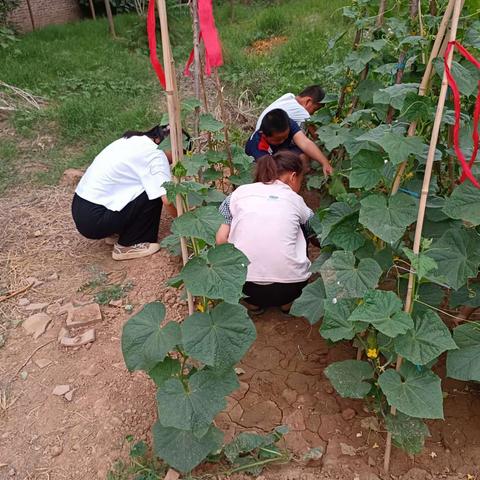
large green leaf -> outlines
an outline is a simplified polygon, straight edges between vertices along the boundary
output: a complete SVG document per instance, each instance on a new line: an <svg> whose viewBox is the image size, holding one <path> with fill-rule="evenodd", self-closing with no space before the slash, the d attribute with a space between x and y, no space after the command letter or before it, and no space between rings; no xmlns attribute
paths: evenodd
<svg viewBox="0 0 480 480"><path fill-rule="evenodd" d="M366 240L364 236L357 231L358 223L358 219L355 214L346 218L336 225L334 227L322 245L328 245L332 244L341 249L352 252L363 246Z"/></svg>
<svg viewBox="0 0 480 480"><path fill-rule="evenodd" d="M211 245L215 245L215 237L218 229L224 220L223 216L219 213L217 208L213 206L199 207L193 211L185 213L172 221L172 232L178 234L179 236L190 237L201 239Z"/></svg>
<svg viewBox="0 0 480 480"><path fill-rule="evenodd" d="M423 449L425 441L425 437L430 436L428 428L421 419L410 417L398 411L396 415L388 414L385 419L385 423L388 431L392 434L392 438L394 445L410 454L420 454Z"/></svg>
<svg viewBox="0 0 480 480"><path fill-rule="evenodd" d="M435 260L438 266L437 272L429 277L434 281L445 282L448 286L456 290L463 286L469 278L477 276L478 269L480 262L480 241L477 233L471 230L454 228L445 232L442 237L433 243L428 255Z"/></svg>
<svg viewBox="0 0 480 480"><path fill-rule="evenodd" d="M183 163L187 171L187 176L197 176L200 169L208 166L206 155L203 153L197 153L192 155L186 155L184 158Z"/></svg>
<svg viewBox="0 0 480 480"><path fill-rule="evenodd" d="M348 54L344 61L345 65L351 69L353 73L359 74L370 60L374 58L375 54L373 49L364 47L353 51Z"/></svg>
<svg viewBox="0 0 480 480"><path fill-rule="evenodd" d="M434 259L429 256L427 252L421 252L418 254L416 254L411 250L407 248L403 248L403 250L410 262L412 270L414 270L416 275L419 280L421 280L425 277L431 272L437 270L438 266Z"/></svg>
<svg viewBox="0 0 480 480"><path fill-rule="evenodd" d="M256 337L256 330L245 308L237 304L233 305L223 302L207 313L195 313L186 319L182 324L183 345L187 354L207 365L223 368L228 367L239 361L250 347Z"/></svg>
<svg viewBox="0 0 480 480"><path fill-rule="evenodd" d="M452 308L456 308L460 306L480 307L480 283L473 283L464 286L456 291L452 291L450 297L450 305Z"/></svg>
<svg viewBox="0 0 480 480"><path fill-rule="evenodd" d="M375 288L382 273L382 269L375 260L368 258L360 260L356 266L356 257L351 252L343 251L335 251L329 259L324 263L320 269L326 292L328 298L357 298L361 297L366 293L369 288Z"/></svg>
<svg viewBox="0 0 480 480"><path fill-rule="evenodd" d="M324 144L326 149L330 151L342 145L349 139L351 139L351 134L349 128L345 126L341 126L334 124L329 124L321 127L317 129L317 133L320 141Z"/></svg>
<svg viewBox="0 0 480 480"><path fill-rule="evenodd" d="M237 303L242 296L242 289L246 280L248 260L246 256L239 250L234 247L233 244L227 243L211 248L207 253L206 258L198 256L192 258L183 268L179 276L183 279L188 290L195 296L203 296L212 299L221 299L231 303Z"/></svg>
<svg viewBox="0 0 480 480"><path fill-rule="evenodd" d="M187 473L198 465L211 453L217 450L221 447L223 440L223 433L215 427L211 426L203 437L199 438L190 431L163 427L158 420L153 427L154 451L157 456L162 459L169 465L183 473Z"/></svg>
<svg viewBox="0 0 480 480"><path fill-rule="evenodd" d="M400 334L404 334L414 326L411 316L402 311L402 301L393 291L371 290L364 295L364 302L355 309L350 318L350 321L368 323L372 325L381 332L390 337L395 337Z"/></svg>
<svg viewBox="0 0 480 480"><path fill-rule="evenodd" d="M160 326L165 316L165 307L159 302L154 302L145 305L141 311L129 319L123 327L122 338L122 350L125 362L129 371L138 370L142 370L149 371L159 362L163 361L169 351L173 349L176 345L181 344L181 337L180 326L174 322L170 322L162 328Z"/></svg>
<svg viewBox="0 0 480 480"><path fill-rule="evenodd" d="M361 201L361 205L359 221L375 235L381 239L389 243L393 243L399 240L405 232L406 227L415 221L417 216L417 201L410 196L402 193L398 193L390 198L380 194L372 194L368 196Z"/></svg>
<svg viewBox="0 0 480 480"><path fill-rule="evenodd" d="M440 378L428 369L422 368L418 369L412 364L406 361L401 366L400 373L390 368L381 374L378 380L379 385L386 397L389 404L395 407L401 412L415 418L443 419L443 398Z"/></svg>
<svg viewBox="0 0 480 480"><path fill-rule="evenodd" d="M347 218L351 215L355 213L355 209L348 204L344 202L334 202L327 209L322 212L323 216L321 223L321 232L317 232L317 234L320 233L322 241L326 239L334 227L340 223L343 220Z"/></svg>
<svg viewBox="0 0 480 480"><path fill-rule="evenodd" d="M201 432L208 428L214 417L227 406L225 396L236 388L232 383L231 371L227 371L222 375L212 375L212 371L202 370L190 376L183 384L179 378L172 378L164 382L157 392L157 398L160 423L165 427L171 427L182 430L190 430L196 432Z"/></svg>
<svg viewBox="0 0 480 480"><path fill-rule="evenodd" d="M367 190L374 188L382 178L382 173L384 165L384 161L382 155L377 152L366 150L362 150L352 158L352 170L349 177L350 188L364 188Z"/></svg>
<svg viewBox="0 0 480 480"><path fill-rule="evenodd" d="M343 340L350 340L354 338L355 334L365 329L365 325L352 322L349 318L355 306L355 301L348 299L342 299L334 303L330 300L324 300L324 306L325 310L323 320L320 329L320 334L326 339L335 342Z"/></svg>
<svg viewBox="0 0 480 480"><path fill-rule="evenodd" d="M459 91L463 94L467 96L471 95L477 91L477 84L478 80L474 74L467 68L461 64L456 61L453 61L451 67L451 72L457 84ZM434 67L436 72L441 79L443 77L444 69L444 63L443 58L438 58L434 60Z"/></svg>
<svg viewBox="0 0 480 480"><path fill-rule="evenodd" d="M407 137L398 133L388 132L377 142L385 151L388 155L391 162L396 165L408 159L411 154L419 155L423 154L424 148L423 140L419 137L411 136L413 137Z"/></svg>
<svg viewBox="0 0 480 480"><path fill-rule="evenodd" d="M201 114L200 116L199 127L200 131L215 132L219 132L224 128L224 124L215 119L211 114Z"/></svg>
<svg viewBox="0 0 480 480"><path fill-rule="evenodd" d="M349 360L336 362L329 365L324 371L325 374L330 381L337 392L344 398L364 398L369 392L372 386L374 371L370 363L363 361Z"/></svg>
<svg viewBox="0 0 480 480"><path fill-rule="evenodd" d="M161 362L160 362L148 372L149 376L153 379L157 388L161 387L164 383L166 381L173 377L179 377L181 370L181 364L179 360L167 357Z"/></svg>
<svg viewBox="0 0 480 480"><path fill-rule="evenodd" d="M459 349L447 353L447 375L452 378L467 381L480 381L480 322L473 322L458 326L453 331L453 337Z"/></svg>
<svg viewBox="0 0 480 480"><path fill-rule="evenodd" d="M324 313L325 288L321 277L305 287L302 292L301 296L295 300L291 308L290 313L291 315L299 317L305 317L312 325L320 320Z"/></svg>
<svg viewBox="0 0 480 480"><path fill-rule="evenodd" d="M437 314L430 310L426 310L414 319L415 326L404 334L396 337L394 341L396 352L408 360L417 365L424 365L441 355L444 351L456 349L457 346L453 340L449 330Z"/></svg>
<svg viewBox="0 0 480 480"><path fill-rule="evenodd" d="M446 214L451 218L468 221L474 225L480 225L480 189L476 188L471 182L464 182L455 189L450 197L446 201L443 211Z"/></svg>
<svg viewBox="0 0 480 480"><path fill-rule="evenodd" d="M373 98L373 102L381 104L392 105L396 109L401 110L406 96L410 92L417 92L418 90L419 84L415 83L400 83L381 89L374 93Z"/></svg>

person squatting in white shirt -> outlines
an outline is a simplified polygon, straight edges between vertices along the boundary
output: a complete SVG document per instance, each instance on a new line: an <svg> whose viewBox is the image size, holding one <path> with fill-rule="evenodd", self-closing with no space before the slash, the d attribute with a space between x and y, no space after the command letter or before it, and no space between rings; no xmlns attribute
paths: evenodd
<svg viewBox="0 0 480 480"><path fill-rule="evenodd" d="M293 152L283 150L271 155L263 156L257 160L254 183L240 186L224 200L218 211L224 216L224 222L220 227L216 236L216 244L231 243L246 255L249 260L246 282L242 290L246 296L246 306L253 313L257 314L262 312L264 308L278 306L285 312L289 311L290 305L301 293L311 274L309 270L311 264L307 255L307 236L304 232L309 230L308 221L314 214L299 194L304 174L304 165L299 155Z"/></svg>
<svg viewBox="0 0 480 480"><path fill-rule="evenodd" d="M169 133L169 129L157 126L148 131L128 131L119 139L110 144L98 154L81 179L76 189L72 204L72 215L78 231L85 237L91 239L104 239L113 246L112 258L116 260L124 260L148 256L158 251L161 247L157 240L162 207L163 205L172 216L176 216L176 209L168 201L163 183L171 181L170 165L166 153L158 149L158 145ZM119 235L115 244L114 235Z"/></svg>

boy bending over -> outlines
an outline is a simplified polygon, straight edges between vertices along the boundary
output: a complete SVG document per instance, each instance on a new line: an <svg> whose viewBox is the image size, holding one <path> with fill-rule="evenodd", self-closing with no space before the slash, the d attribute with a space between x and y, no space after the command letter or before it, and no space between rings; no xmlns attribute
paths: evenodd
<svg viewBox="0 0 480 480"><path fill-rule="evenodd" d="M326 157L317 146L314 142L309 139L301 129L296 121L290 118L286 111L278 108L276 108L267 112L263 117L260 124L260 128L255 131L246 144L245 149L246 154L253 157L255 161L265 155L271 155L281 150L288 150L293 152L299 154L307 170L308 168L308 161L311 159L318 162L322 167L324 175L327 176L333 173L333 168Z"/></svg>

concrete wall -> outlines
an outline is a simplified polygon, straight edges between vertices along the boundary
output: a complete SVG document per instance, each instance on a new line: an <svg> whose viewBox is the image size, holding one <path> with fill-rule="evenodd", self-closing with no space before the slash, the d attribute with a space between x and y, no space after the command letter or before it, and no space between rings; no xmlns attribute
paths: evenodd
<svg viewBox="0 0 480 480"><path fill-rule="evenodd" d="M30 4L33 18L36 29L52 24L61 24L77 20L81 18L81 12L78 4L78 0L30 0ZM32 24L26 0L21 0L19 5L9 16L9 21L21 32L32 31Z"/></svg>

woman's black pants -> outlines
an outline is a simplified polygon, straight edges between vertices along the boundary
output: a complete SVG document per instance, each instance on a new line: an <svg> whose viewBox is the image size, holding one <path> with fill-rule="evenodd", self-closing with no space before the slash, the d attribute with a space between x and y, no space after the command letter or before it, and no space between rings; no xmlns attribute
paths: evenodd
<svg viewBox="0 0 480 480"><path fill-rule="evenodd" d="M162 205L161 198L150 200L144 191L142 194L129 203L120 211L112 211L103 206L87 201L75 194L72 203L72 216L78 230L84 237L91 239L101 239L115 234L119 235L118 243L122 246L130 246L135 244L148 242L153 243L157 241Z"/></svg>
<svg viewBox="0 0 480 480"><path fill-rule="evenodd" d="M307 285L308 281L293 283L274 283L266 285L262 285L247 281L244 285L243 292L246 296L245 301L252 305L264 308L275 306L280 306L288 304L292 302L301 295L303 288Z"/></svg>

